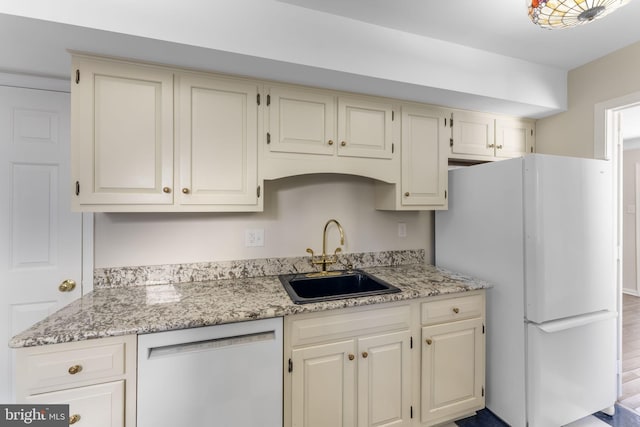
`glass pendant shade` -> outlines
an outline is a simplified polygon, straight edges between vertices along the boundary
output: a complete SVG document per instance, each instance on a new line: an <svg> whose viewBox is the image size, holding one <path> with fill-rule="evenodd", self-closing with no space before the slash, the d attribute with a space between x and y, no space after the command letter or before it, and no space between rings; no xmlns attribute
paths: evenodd
<svg viewBox="0 0 640 427"><path fill-rule="evenodd" d="M587 23L604 16L627 3L630 0L526 0L528 7L529 16L532 22L544 28L562 28L571 27Z"/></svg>

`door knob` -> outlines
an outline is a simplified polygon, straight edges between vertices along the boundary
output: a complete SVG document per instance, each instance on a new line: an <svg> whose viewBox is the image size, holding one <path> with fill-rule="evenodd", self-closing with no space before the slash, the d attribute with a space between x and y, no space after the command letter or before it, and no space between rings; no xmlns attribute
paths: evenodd
<svg viewBox="0 0 640 427"><path fill-rule="evenodd" d="M76 282L74 280L70 279L66 279L60 284L58 288L60 292L70 292L74 290L76 286Z"/></svg>

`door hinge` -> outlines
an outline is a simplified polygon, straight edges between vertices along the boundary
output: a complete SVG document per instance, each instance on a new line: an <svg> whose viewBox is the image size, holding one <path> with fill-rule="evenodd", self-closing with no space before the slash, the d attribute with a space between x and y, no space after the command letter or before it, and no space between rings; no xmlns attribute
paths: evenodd
<svg viewBox="0 0 640 427"><path fill-rule="evenodd" d="M485 390L483 385L482 390L482 395L484 398L485 394Z"/></svg>
<svg viewBox="0 0 640 427"><path fill-rule="evenodd" d="M257 95L257 105L260 105L261 101L261 98L259 92Z"/></svg>
<svg viewBox="0 0 640 427"><path fill-rule="evenodd" d="M453 113L451 114L450 123L450 127L453 127L453 121L454 121L453 117Z"/></svg>
<svg viewBox="0 0 640 427"><path fill-rule="evenodd" d="M79 84L80 80L80 70L78 69L76 69L76 73L75 80L76 84Z"/></svg>
<svg viewBox="0 0 640 427"><path fill-rule="evenodd" d="M79 196L80 190L80 186L79 181L76 181L75 184L75 195L78 196Z"/></svg>
<svg viewBox="0 0 640 427"><path fill-rule="evenodd" d="M259 184L257 187L257 197L260 198L261 192L261 187Z"/></svg>
<svg viewBox="0 0 640 427"><path fill-rule="evenodd" d="M269 106L270 104L270 94L267 95L266 105Z"/></svg>
<svg viewBox="0 0 640 427"><path fill-rule="evenodd" d="M444 198L447 199L447 190L445 190L444 193Z"/></svg>
<svg viewBox="0 0 640 427"><path fill-rule="evenodd" d="M414 348L413 347L413 337L410 337L410 349Z"/></svg>
<svg viewBox="0 0 640 427"><path fill-rule="evenodd" d="M395 145L396 144L392 143L392 155L395 151Z"/></svg>
<svg viewBox="0 0 640 427"><path fill-rule="evenodd" d="M482 328L482 333L485 334L485 326L483 323Z"/></svg>
<svg viewBox="0 0 640 427"><path fill-rule="evenodd" d="M444 120L444 124L446 128L447 126L447 119L445 116Z"/></svg>
<svg viewBox="0 0 640 427"><path fill-rule="evenodd" d="M531 132L531 136L533 136L534 132L532 128L530 131Z"/></svg>
<svg viewBox="0 0 640 427"><path fill-rule="evenodd" d="M393 109L392 112L392 121L394 121L395 113Z"/></svg>
<svg viewBox="0 0 640 427"><path fill-rule="evenodd" d="M293 370L293 365L292 360L290 357L288 360L288 371L290 374Z"/></svg>
<svg viewBox="0 0 640 427"><path fill-rule="evenodd" d="M271 140L271 137L269 132L267 132L267 144L270 144Z"/></svg>
<svg viewBox="0 0 640 427"><path fill-rule="evenodd" d="M454 142L452 137L451 139L450 137L450 147L453 147Z"/></svg>
<svg viewBox="0 0 640 427"><path fill-rule="evenodd" d="M410 418L413 419L413 406L410 406Z"/></svg>

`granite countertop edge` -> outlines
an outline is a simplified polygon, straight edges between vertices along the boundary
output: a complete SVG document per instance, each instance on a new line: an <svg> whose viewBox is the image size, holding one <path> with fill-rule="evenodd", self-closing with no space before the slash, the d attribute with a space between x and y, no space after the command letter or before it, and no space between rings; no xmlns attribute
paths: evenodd
<svg viewBox="0 0 640 427"><path fill-rule="evenodd" d="M276 275L238 279L228 279L176 284L97 289L66 306L11 339L8 345L13 348L21 348L134 334L141 334L279 317L303 313L315 312L473 291L492 287L488 282L426 264L411 264L407 265L365 268L361 269L401 289L399 293L336 300L305 304L296 304L292 302Z"/></svg>

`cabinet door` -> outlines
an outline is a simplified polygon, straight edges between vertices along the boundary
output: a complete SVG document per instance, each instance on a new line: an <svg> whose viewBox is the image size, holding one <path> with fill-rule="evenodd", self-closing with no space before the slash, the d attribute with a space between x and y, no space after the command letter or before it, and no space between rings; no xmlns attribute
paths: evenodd
<svg viewBox="0 0 640 427"><path fill-rule="evenodd" d="M445 192L447 188L447 145L449 141L448 130L445 124L446 112L442 110L410 107L402 107L402 205L407 206L432 205L445 206Z"/></svg>
<svg viewBox="0 0 640 427"><path fill-rule="evenodd" d="M148 66L76 57L73 62L78 75L72 84L72 175L79 204L171 204L173 200L173 72Z"/></svg>
<svg viewBox="0 0 640 427"><path fill-rule="evenodd" d="M268 150L272 152L326 155L334 155L336 151L335 136L336 110L334 97L323 93L315 93L293 88L271 87L269 91L268 122Z"/></svg>
<svg viewBox="0 0 640 427"><path fill-rule="evenodd" d="M533 151L533 124L530 120L512 119L496 119L496 157L507 158L519 157L525 154Z"/></svg>
<svg viewBox="0 0 640 427"><path fill-rule="evenodd" d="M408 330L358 339L358 427L383 426L409 426L411 421L411 381L410 334Z"/></svg>
<svg viewBox="0 0 640 427"><path fill-rule="evenodd" d="M338 155L343 156L388 159L392 159L392 125L393 105L354 98L339 97L338 102Z"/></svg>
<svg viewBox="0 0 640 427"><path fill-rule="evenodd" d="M256 100L258 90L256 84L211 78L185 74L179 75L177 125L179 138L177 143L179 160L179 203L185 205L205 204L250 205L257 205L257 152L258 106Z"/></svg>
<svg viewBox="0 0 640 427"><path fill-rule="evenodd" d="M475 113L463 112L455 112L453 116L452 141L450 157L456 158L456 155L471 155L476 157L481 156L491 158L494 156L495 141L494 118L491 116Z"/></svg>
<svg viewBox="0 0 640 427"><path fill-rule="evenodd" d="M73 423L80 426L103 427L124 427L124 380L119 381L46 393L30 396L25 399L25 403L36 404L69 404L69 411L70 421L77 420Z"/></svg>
<svg viewBox="0 0 640 427"><path fill-rule="evenodd" d="M484 407L484 344L483 323L481 317L457 322L446 323L422 328L421 422L427 425L432 425Z"/></svg>
<svg viewBox="0 0 640 427"><path fill-rule="evenodd" d="M292 350L292 427L355 427L356 368L355 347L355 340L342 341Z"/></svg>

